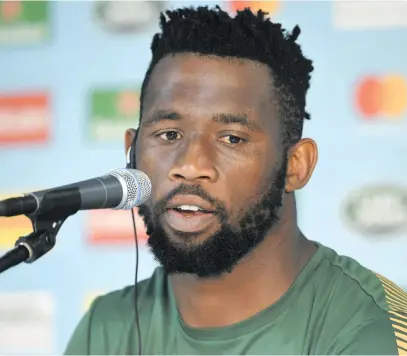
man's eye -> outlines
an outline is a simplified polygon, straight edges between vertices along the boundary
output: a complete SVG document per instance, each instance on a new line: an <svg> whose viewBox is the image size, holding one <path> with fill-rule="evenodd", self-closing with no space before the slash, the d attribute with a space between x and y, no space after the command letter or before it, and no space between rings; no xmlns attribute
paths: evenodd
<svg viewBox="0 0 407 356"><path fill-rule="evenodd" d="M162 133L158 135L158 137L164 140L169 141L176 141L176 140L181 138L181 136L178 132L174 131L169 131Z"/></svg>
<svg viewBox="0 0 407 356"><path fill-rule="evenodd" d="M222 141L229 144L234 145L238 144L244 141L245 140L241 138L233 135L226 135L221 138Z"/></svg>

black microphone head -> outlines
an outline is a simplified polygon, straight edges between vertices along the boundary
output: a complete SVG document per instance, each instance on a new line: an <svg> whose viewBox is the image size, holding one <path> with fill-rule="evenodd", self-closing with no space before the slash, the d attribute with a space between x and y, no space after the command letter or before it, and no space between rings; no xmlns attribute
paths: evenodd
<svg viewBox="0 0 407 356"><path fill-rule="evenodd" d="M138 170L134 169L129 169L122 168L111 171L108 175L113 176L118 179L122 187L123 191L123 196L122 200L119 205L112 209L119 210L129 210L140 205L141 205L147 201L151 194L151 190L152 188L150 180L146 174Z"/></svg>

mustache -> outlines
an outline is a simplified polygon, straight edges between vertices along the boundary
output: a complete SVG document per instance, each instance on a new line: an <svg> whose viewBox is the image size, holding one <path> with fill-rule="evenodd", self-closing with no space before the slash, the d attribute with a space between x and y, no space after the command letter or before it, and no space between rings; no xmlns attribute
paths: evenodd
<svg viewBox="0 0 407 356"><path fill-rule="evenodd" d="M220 201L212 196L207 192L198 184L192 185L182 183L176 188L171 191L164 197L155 203L153 210L155 215L159 215L164 213L166 211L166 207L169 201L178 195L193 195L197 196L211 204L214 208L214 214L224 217L226 216L226 208L224 204Z"/></svg>

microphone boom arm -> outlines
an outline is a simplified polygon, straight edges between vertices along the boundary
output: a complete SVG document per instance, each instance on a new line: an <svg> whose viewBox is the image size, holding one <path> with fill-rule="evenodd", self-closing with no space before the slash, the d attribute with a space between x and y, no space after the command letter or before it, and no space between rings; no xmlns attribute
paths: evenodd
<svg viewBox="0 0 407 356"><path fill-rule="evenodd" d="M75 214L79 211L81 204L81 195L79 189L74 187L50 190L44 195L39 208L34 214L26 215L31 221L33 228L33 233L19 238L15 243L15 247L0 258L0 273L1 273L22 262L31 263L35 261L50 251L55 245L57 235L62 225L68 217Z"/></svg>

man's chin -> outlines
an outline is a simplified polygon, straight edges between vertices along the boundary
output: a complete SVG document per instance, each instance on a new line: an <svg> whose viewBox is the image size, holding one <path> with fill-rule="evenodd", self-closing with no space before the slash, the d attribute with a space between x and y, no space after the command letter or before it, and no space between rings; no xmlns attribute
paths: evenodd
<svg viewBox="0 0 407 356"><path fill-rule="evenodd" d="M212 229L207 229L200 231L196 232L192 232L178 231L171 228L167 226L162 226L169 243L175 247L190 246L197 246L202 244L209 240L214 235L218 232L218 230Z"/></svg>
<svg viewBox="0 0 407 356"><path fill-rule="evenodd" d="M215 277L227 272L231 272L233 268L244 255L248 252L248 245L243 237L236 235L229 229L225 227L216 230L195 234L174 231L161 225L150 236L148 242L152 252L156 259L162 266L167 274L181 273L182 274L193 274L200 278Z"/></svg>

